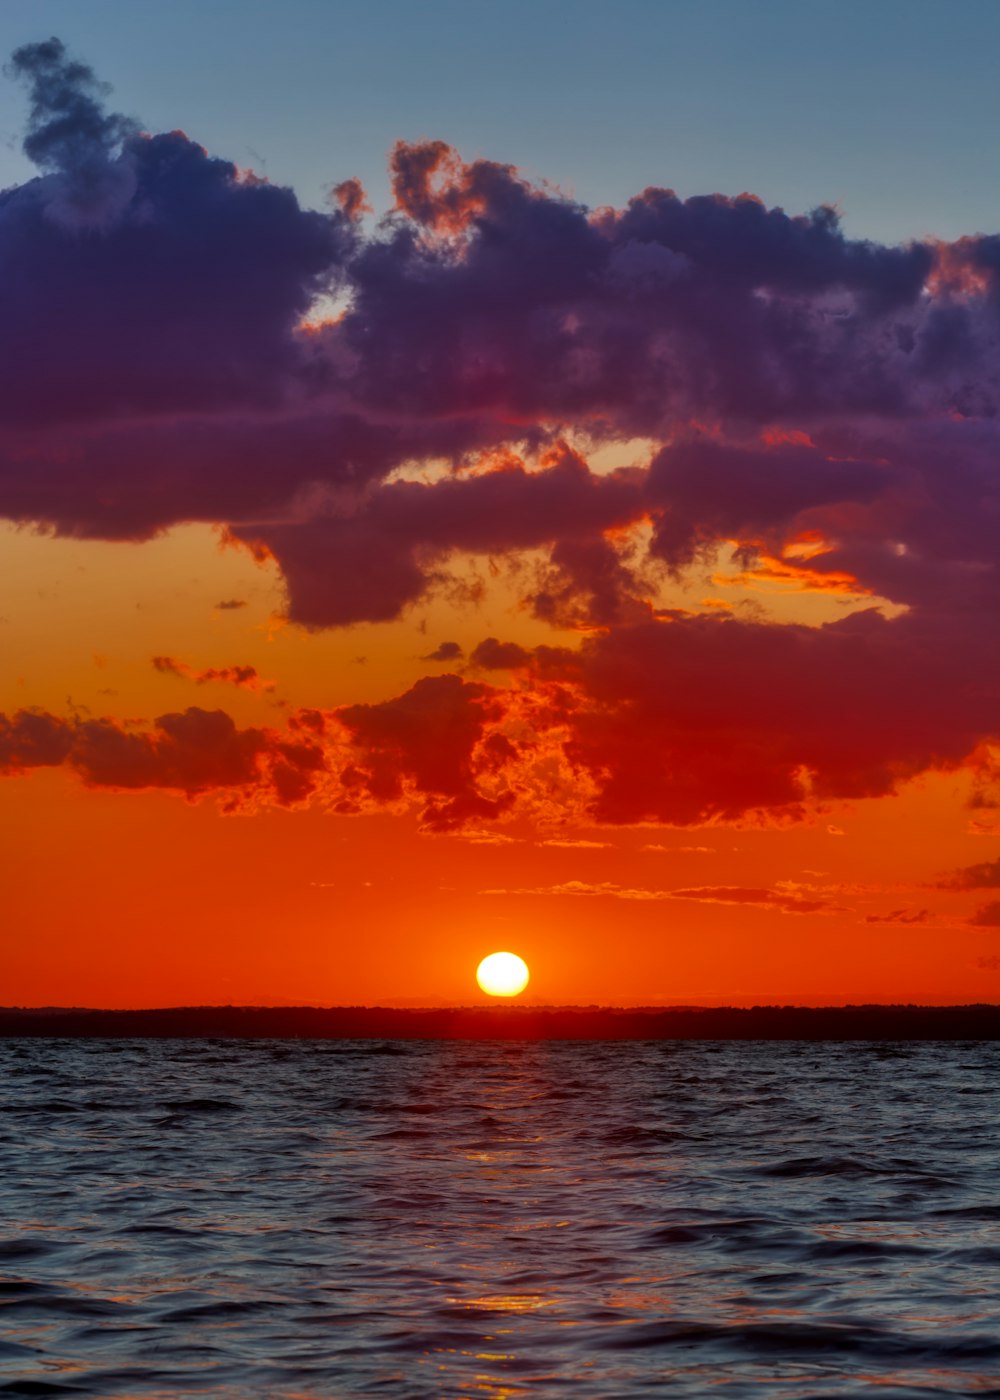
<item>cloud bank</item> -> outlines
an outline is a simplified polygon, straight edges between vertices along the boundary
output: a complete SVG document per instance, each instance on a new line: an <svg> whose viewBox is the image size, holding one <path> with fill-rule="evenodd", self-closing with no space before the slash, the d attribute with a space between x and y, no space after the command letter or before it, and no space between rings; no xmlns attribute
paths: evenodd
<svg viewBox="0 0 1000 1400"><path fill-rule="evenodd" d="M237 728L224 712L190 709L141 731L26 712L3 721L7 769L66 763L90 784L264 793L293 804L322 789L344 812L419 795L426 824L439 830L525 811L611 823L797 819L824 799L886 795L920 772L970 765L980 777L979 805L996 804L1000 679L1000 486L997 415L1000 235L887 247L847 237L830 207L792 216L748 194L686 197L652 184L621 209L590 209L491 160L465 161L444 142L398 143L391 154L394 208L373 222L360 183L341 171L330 210L304 210L293 193L211 155L183 132L152 134L113 110L97 77L53 39L19 48L10 67L28 90L26 149L40 175L0 194L0 516L68 536L139 541L181 522L211 521L280 568L290 621L315 629L395 619L435 588L455 556L541 554L545 568L524 591L524 607L556 631L549 647L487 637L469 655L471 672L513 685L436 674L400 696L336 713L338 769L326 741ZM873 608L816 628L657 609L650 581L710 562L720 549L810 589L874 596L899 605L893 618ZM589 449L641 439L649 445L616 470L597 469ZM426 661L456 663L458 643L442 643ZM192 678L251 683L228 668Z"/></svg>

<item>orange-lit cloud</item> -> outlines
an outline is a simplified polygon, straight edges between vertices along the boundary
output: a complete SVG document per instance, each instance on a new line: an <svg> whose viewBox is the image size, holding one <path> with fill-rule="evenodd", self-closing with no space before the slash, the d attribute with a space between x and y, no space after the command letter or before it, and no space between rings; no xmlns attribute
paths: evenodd
<svg viewBox="0 0 1000 1400"><path fill-rule="evenodd" d="M1000 900L990 902L979 907L969 920L971 926L981 928L1000 929Z"/></svg>
<svg viewBox="0 0 1000 1400"><path fill-rule="evenodd" d="M199 670L170 656L153 656L150 663L157 672L191 680L200 685L211 683L222 683L254 691L272 691L276 684L262 679L254 666L248 664L206 668Z"/></svg>
<svg viewBox="0 0 1000 1400"><path fill-rule="evenodd" d="M4 323L0 338L0 514L44 549L105 549L122 573L197 522L227 550L210 581L179 544L140 600L104 597L106 624L81 602L82 555L55 578L17 579L3 621L23 639L0 719L0 769L46 810L42 832L87 802L121 835L131 811L150 810L150 831L237 810L277 867L294 866L306 830L334 869L295 869L296 890L343 889L359 851L374 855L358 891L400 878L379 927L422 917L404 891L433 874L435 890L504 890L540 900L569 947L583 924L592 950L619 921L654 919L659 901L685 901L684 921L710 940L735 910L782 975L799 954L782 913L835 920L870 988L896 985L900 946L923 949L923 989L953 975L929 943L945 917L967 945L957 977L970 988L984 931L997 926L996 902L954 912L957 893L1000 886L995 860L975 861L972 836L997 835L1000 804L997 285L1000 243L990 235L888 247L848 237L830 206L796 217L746 194L685 197L648 185L619 209L593 210L501 162L465 159L444 141L398 142L389 157L394 210L378 223L356 178L340 179L323 210L305 209L290 189L252 176L176 131L146 136L109 108L96 77L51 39L13 56L30 105L25 151L40 173L0 199ZM764 867L717 835L729 823L760 845L786 838L797 859ZM227 685L227 708L171 707L174 682L196 686ZM437 947L470 912L429 917L424 940ZM324 948L330 911L307 906L296 915ZM879 888L884 914L846 907L849 892ZM816 888L780 878L822 864L833 872ZM257 924L256 967L274 944L274 919ZM796 987L831 985L806 957ZM912 803L906 833L876 815ZM713 830L679 845L657 828ZM707 966L689 949L690 985L703 985ZM210 877L192 873L192 905ZM156 795L210 800L193 809Z"/></svg>
<svg viewBox="0 0 1000 1400"><path fill-rule="evenodd" d="M871 924L898 924L909 925L922 924L927 922L929 915L928 909L923 908L918 910L896 909L884 915L869 915L865 916L865 922Z"/></svg>
<svg viewBox="0 0 1000 1400"><path fill-rule="evenodd" d="M1000 857L992 861L982 862L962 868L941 879L939 883L941 888L959 890L1000 888Z"/></svg>
<svg viewBox="0 0 1000 1400"><path fill-rule="evenodd" d="M692 901L728 905L748 905L771 908L785 914L813 914L825 912L843 912L842 907L827 899L808 898L778 889L771 889L712 886L672 889L654 889L639 887L624 887L611 881L591 882L574 880L546 887L484 890L483 894L540 895L582 897L602 897L641 902L672 900Z"/></svg>
<svg viewBox="0 0 1000 1400"><path fill-rule="evenodd" d="M284 806L302 800L313 790L325 764L323 752L310 737L290 738L264 728L239 729L225 712L190 707L183 712L160 715L149 729L139 729L107 719L59 719L43 712L27 711L0 717L0 771L16 776L36 768L65 766L75 771L88 786L127 790L163 788L194 798L210 793L226 795L231 808L266 798Z"/></svg>
<svg viewBox="0 0 1000 1400"><path fill-rule="evenodd" d="M737 585L750 588L763 584L776 584L801 592L838 593L853 596L869 594L873 591L859 583L858 579L847 573L834 571L823 572L788 558L775 558L763 552L754 566L734 574L716 574L712 580L715 585Z"/></svg>

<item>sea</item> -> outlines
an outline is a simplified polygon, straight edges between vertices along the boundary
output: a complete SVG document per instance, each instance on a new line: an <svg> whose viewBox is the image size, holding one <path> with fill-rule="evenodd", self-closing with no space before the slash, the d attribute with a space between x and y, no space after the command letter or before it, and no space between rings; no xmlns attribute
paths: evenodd
<svg viewBox="0 0 1000 1400"><path fill-rule="evenodd" d="M648 1396L750 1398L1000 1396L1000 1047L997 1043L120 1040L0 1040L0 1395L131 1397L400 1397L411 1400Z"/></svg>

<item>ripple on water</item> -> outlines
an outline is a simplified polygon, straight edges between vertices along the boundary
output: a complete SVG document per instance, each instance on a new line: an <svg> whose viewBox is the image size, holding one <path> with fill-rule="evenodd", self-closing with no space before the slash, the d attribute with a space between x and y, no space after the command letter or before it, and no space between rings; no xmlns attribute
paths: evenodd
<svg viewBox="0 0 1000 1400"><path fill-rule="evenodd" d="M0 1395L307 1397L398 1395L409 1397L617 1396L773 1397L1000 1395L1000 1206L996 1201L998 1048L991 1045L365 1042L138 1042L0 1041Z"/></svg>

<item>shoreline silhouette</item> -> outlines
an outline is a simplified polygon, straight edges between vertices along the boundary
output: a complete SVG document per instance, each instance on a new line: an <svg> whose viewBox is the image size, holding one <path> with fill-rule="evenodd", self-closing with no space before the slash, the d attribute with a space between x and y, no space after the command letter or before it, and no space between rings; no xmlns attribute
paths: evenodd
<svg viewBox="0 0 1000 1400"><path fill-rule="evenodd" d="M925 1006L872 1004L835 1007L772 1006L696 1008L639 1008L499 1005L449 1008L204 1006L125 1010L74 1008L0 1008L0 1037L106 1038L371 1039L636 1040L873 1040L877 1041L1000 1040L1000 1005Z"/></svg>

